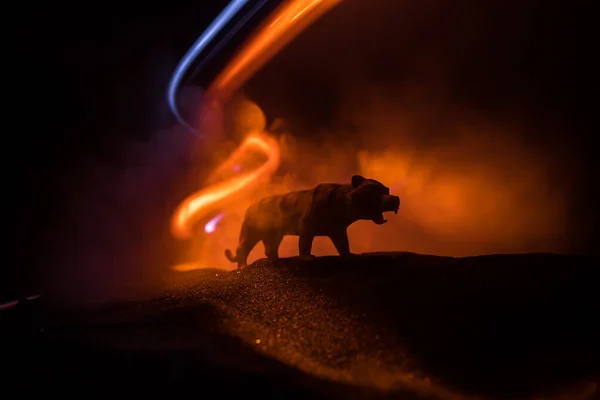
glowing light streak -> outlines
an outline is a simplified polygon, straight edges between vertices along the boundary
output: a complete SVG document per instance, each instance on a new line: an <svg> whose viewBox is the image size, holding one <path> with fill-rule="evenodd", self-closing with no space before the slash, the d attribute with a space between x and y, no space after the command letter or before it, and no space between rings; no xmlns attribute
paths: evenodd
<svg viewBox="0 0 600 400"><path fill-rule="evenodd" d="M212 59L218 52L220 52L224 44L225 44L238 32L240 28L258 12L269 0L262 0L257 3L237 24L227 31L227 33L221 41L214 47L210 51L198 64L197 66L191 74L191 78L192 77L196 76L200 70L204 67L206 63Z"/></svg>
<svg viewBox="0 0 600 400"><path fill-rule="evenodd" d="M291 0L282 4L270 17L221 73L208 90L206 97L221 101L234 91L258 69L287 44L311 23L341 0ZM257 132L248 136L236 151L214 171L207 181L211 182L215 176L219 176L225 171L237 170L241 160L247 156L252 148L257 148L267 155L267 161L255 170L239 173L231 179L213 184L192 194L185 199L174 212L171 223L172 234L181 239L186 239L192 236L193 227L203 215L216 211L217 205L230 198L257 186L262 180L271 176L279 168L280 152L278 142L263 132ZM196 46L187 53L194 54L198 47ZM204 226L207 232L215 228ZM187 56L183 58L193 60L192 56ZM178 83L170 87L176 89Z"/></svg>
<svg viewBox="0 0 600 400"><path fill-rule="evenodd" d="M30 301L35 300L41 297L41 294L36 294L38 295L27 296L22 299L18 300L14 300L3 303L0 303L0 311L2 311L13 307L23 301L23 299Z"/></svg>
<svg viewBox="0 0 600 400"><path fill-rule="evenodd" d="M171 229L174 236L183 239L191 237L194 224L206 213L214 210L218 204L229 197L237 195L260 180L273 174L279 166L280 158L279 146L274 139L262 133L256 133L248 136L240 146L223 165L235 164L255 147L267 155L267 161L255 170L246 173L242 173L231 179L213 185L192 194L185 199L176 210L172 219Z"/></svg>
<svg viewBox="0 0 600 400"><path fill-rule="evenodd" d="M2 311L11 308L15 306L19 303L18 300L15 300L0 304L0 311Z"/></svg>
<svg viewBox="0 0 600 400"><path fill-rule="evenodd" d="M246 46L240 51L229 65L219 75L209 89L209 93L216 98L223 98L228 96L294 38L313 22L342 0L290 0L281 5L261 27Z"/></svg>
<svg viewBox="0 0 600 400"><path fill-rule="evenodd" d="M249 0L233 0L223 10L200 36L184 56L178 65L174 72L168 88L168 102L171 110L179 122L196 134L196 130L187 123L182 117L177 107L176 96L180 83L190 66L205 48L214 38L218 33L235 15Z"/></svg>
<svg viewBox="0 0 600 400"><path fill-rule="evenodd" d="M179 264L172 267L172 270L179 272L187 272L201 269L205 268L201 265L197 263L181 263L183 264Z"/></svg>
<svg viewBox="0 0 600 400"><path fill-rule="evenodd" d="M206 233L212 233L214 232L219 221L224 217L224 213L221 213L216 216L206 223L205 228L204 228Z"/></svg>

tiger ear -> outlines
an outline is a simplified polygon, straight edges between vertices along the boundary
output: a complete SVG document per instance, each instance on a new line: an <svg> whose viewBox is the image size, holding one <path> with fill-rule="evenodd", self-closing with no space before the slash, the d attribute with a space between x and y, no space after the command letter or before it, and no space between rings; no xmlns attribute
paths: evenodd
<svg viewBox="0 0 600 400"><path fill-rule="evenodd" d="M353 175L351 181L353 190L354 189L355 189L359 186L367 179L360 175Z"/></svg>

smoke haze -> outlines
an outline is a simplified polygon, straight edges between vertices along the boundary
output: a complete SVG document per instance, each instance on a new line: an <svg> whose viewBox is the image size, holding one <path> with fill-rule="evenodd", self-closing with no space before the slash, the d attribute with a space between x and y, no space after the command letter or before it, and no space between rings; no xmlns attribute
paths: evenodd
<svg viewBox="0 0 600 400"><path fill-rule="evenodd" d="M489 253L540 252L580 252L592 249L590 235L594 225L589 173L587 167L589 144L579 134L583 129L571 110L563 107L572 87L565 83L566 60L572 55L548 23L556 11L550 3L537 18L538 2L523 2L518 9L503 2L405 2L348 0L306 31L253 77L239 95L209 121L201 121L204 130L215 134L213 142L198 141L178 127L157 132L147 143L119 143L116 162L91 161L80 168L77 181L64 184L82 188L68 203L69 215L49 240L47 261L58 294L99 299L136 294L137 288L163 285L174 264L189 263L212 268L235 268L223 255L225 248L235 249L243 214L249 203L263 196L311 187L321 182L348 182L355 172L380 180L402 198L401 211L382 227L360 220L349 229L352 252L399 250L455 256ZM265 124L280 141L283 162L270 183L223 204L224 217L211 235L202 232L202 222L193 241L179 242L170 237L168 226L172 211L183 198L202 187L212 171L257 124ZM315 255L336 254L327 238L318 238L313 246ZM279 255L297 255L297 238L285 238ZM200 110L201 92L188 88L186 106ZM248 261L263 257L264 248L259 243ZM554 65L554 76L549 79L543 65Z"/></svg>

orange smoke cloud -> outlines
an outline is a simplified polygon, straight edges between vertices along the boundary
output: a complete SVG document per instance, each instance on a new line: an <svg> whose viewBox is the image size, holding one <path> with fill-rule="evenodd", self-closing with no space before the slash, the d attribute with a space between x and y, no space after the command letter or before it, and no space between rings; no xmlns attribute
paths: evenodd
<svg viewBox="0 0 600 400"><path fill-rule="evenodd" d="M319 143L298 139L287 133L260 150L264 156L276 152L276 162L261 161L246 152L258 147L243 145L214 171L207 181L208 187L189 198L188 209L179 207L179 221L173 220L180 237L190 237L191 226L219 211L226 212L212 233L197 235L190 257L200 265L227 269L235 267L223 257L223 249L236 247L244 212L251 202L265 196L312 187L321 182L349 182L351 174L358 173L380 180L403 199L399 215L391 217L385 226L379 227L368 221L360 221L349 228L351 250L356 253L374 251L405 251L455 256L496 253L569 250L565 245L565 200L561 193L567 185L553 180L547 167L553 163L553 156L518 140L515 132L526 127L504 125L501 129L495 122L474 118L458 110L438 128L438 138L422 139L427 134L418 120L431 105L424 93L430 93L416 81L414 93L404 87L409 102L385 97L386 90L345 85L352 88L345 98L350 104L340 109L338 119L356 128L354 140L339 140L340 131L329 141L319 136ZM338 1L290 1L281 6L217 78L209 91L210 96L223 104L238 87L305 26L297 21L312 15L306 22L313 20ZM236 116L250 125L238 133L264 130L265 117L254 104L251 112L243 112ZM316 238L313 248L314 255L337 254L328 238ZM280 249L281 257L297 255L297 237L285 237ZM257 175L234 174L234 169L243 159L255 166ZM287 172L282 178L275 175L280 159L285 161ZM248 258L250 262L262 256L260 243ZM433 93L438 105L445 97ZM184 269L188 270L194 267L189 263Z"/></svg>
<svg viewBox="0 0 600 400"><path fill-rule="evenodd" d="M217 182L191 195L183 201L175 211L172 219L171 230L173 235L181 239L188 239L192 237L194 226L205 216L224 206L227 201L241 196L249 191L258 187L276 171L280 162L280 150L277 142L262 131L265 127L261 127L247 137L236 151L212 173L208 180L209 183ZM207 92L207 98L209 103L221 102L230 95L259 68L303 30L341 0L290 0L281 5L263 25L216 79ZM258 149L266 155L266 161L254 170L232 176L231 172L248 160L252 149ZM259 121L259 126L265 120L261 110L255 107L251 117ZM189 270L189 265L184 268L175 267L176 270ZM222 180L224 176L230 178Z"/></svg>
<svg viewBox="0 0 600 400"><path fill-rule="evenodd" d="M359 253L377 251L410 251L419 253L458 256L497 253L568 251L563 245L566 234L562 182L553 183L547 167L552 161L542 150L529 147L500 133L495 143L488 137L478 138L477 132L491 131L490 125L474 126L452 145L430 147L417 145L414 132L399 123L384 126L368 125L363 135L383 141L381 145L368 149L357 144L359 140L343 142L333 139L318 143L283 133L279 138L280 160L285 163L285 174L272 175L270 181L255 185L241 196L237 196L222 209L225 213L213 233L197 235L188 258L197 261L196 269L201 266L224 269L236 268L222 256L225 249L235 249L244 213L251 203L263 197L308 188L323 182L347 183L354 172L380 180L403 200L398 216L392 214L384 226L377 226L369 221L358 221L348 229L352 252ZM317 237L313 245L313 254L320 256L337 254L333 245L327 237ZM290 236L284 238L279 251L281 257L297 256L298 252L298 237ZM249 256L249 263L264 256L263 245L259 243ZM226 162L218 168L224 173L233 163ZM375 111L369 121L381 121L381 116ZM404 132L395 139L385 135L390 132ZM184 270L194 269L190 264Z"/></svg>

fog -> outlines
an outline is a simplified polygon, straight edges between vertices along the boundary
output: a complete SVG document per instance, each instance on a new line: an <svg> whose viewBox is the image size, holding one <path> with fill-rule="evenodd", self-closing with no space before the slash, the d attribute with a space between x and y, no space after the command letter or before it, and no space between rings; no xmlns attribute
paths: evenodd
<svg viewBox="0 0 600 400"><path fill-rule="evenodd" d="M578 153L584 145L566 113L561 114L558 90L539 67L566 57L558 46L546 54L548 26L534 18L537 2L524 2L518 7L499 2L405 2L348 0L317 22L263 68L215 115L196 116L197 124L210 140L197 140L180 126L158 131L146 143L126 142L115 144L117 162L91 160L81 167L77 179L64 184L81 187L69 202L70 214L47 240L48 265L57 266L48 277L55 294L70 299L108 299L132 296L162 287L171 279L173 267L182 263L208 268L235 268L224 257L225 248L235 250L243 213L249 204L263 196L314 186L321 182L348 182L355 172L381 181L403 200L399 214L390 216L383 227L361 220L349 228L351 250L356 253L374 251L403 251L456 256L490 253L538 252L580 252L585 246L586 213L574 215L574 210L581 210L586 186L585 157ZM210 235L203 232L203 226L214 213L200 221L193 240L177 241L169 233L169 221L175 208L186 196L205 186L212 172L232 152L246 134L260 126L264 126L281 144L281 166L268 184L261 184L223 203L223 217ZM202 91L189 86L183 95L187 109L200 114ZM336 254L327 238L316 238L313 250L315 255ZM297 238L287 237L281 245L280 256L297 255ZM251 254L249 262L264 256L261 243ZM249 163L261 161L252 156Z"/></svg>

